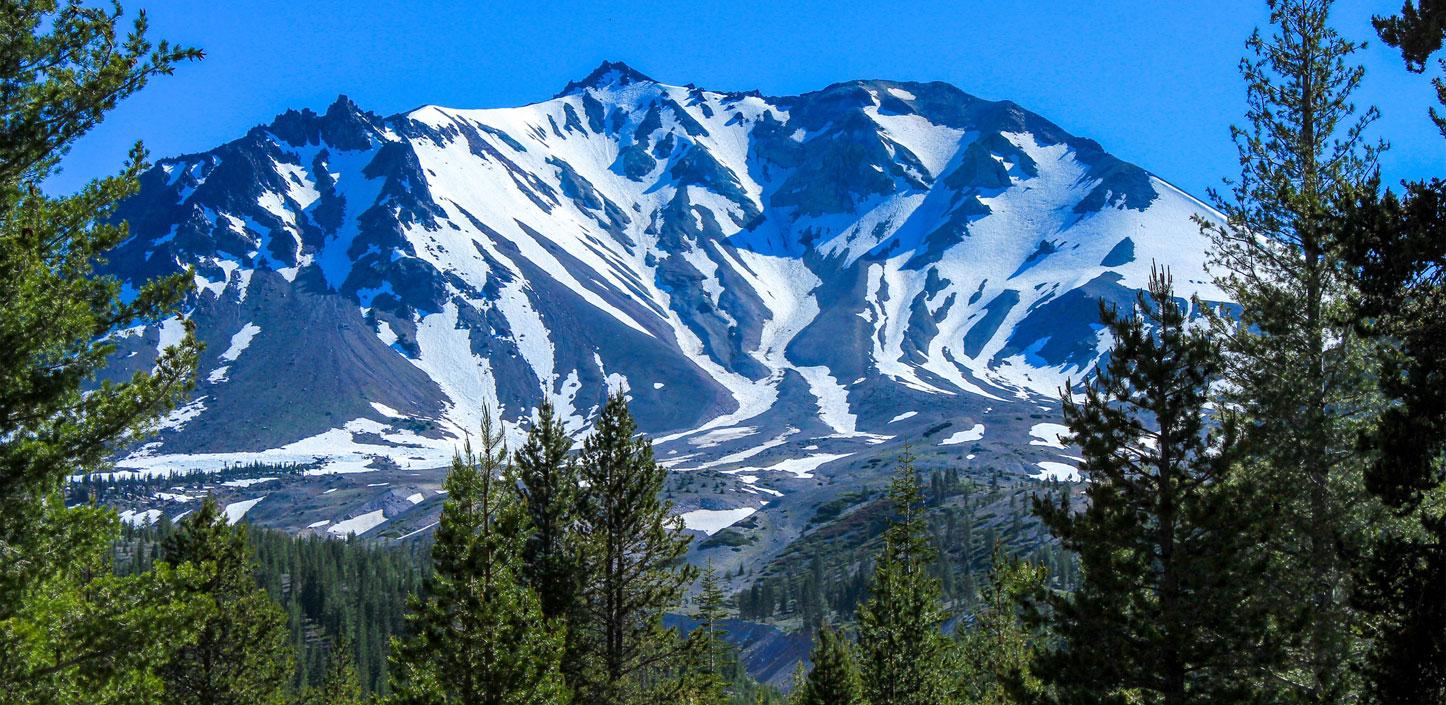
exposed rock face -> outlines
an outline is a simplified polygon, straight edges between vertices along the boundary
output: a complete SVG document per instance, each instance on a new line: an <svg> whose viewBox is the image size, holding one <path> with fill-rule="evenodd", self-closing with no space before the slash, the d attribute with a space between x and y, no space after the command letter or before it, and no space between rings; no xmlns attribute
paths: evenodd
<svg viewBox="0 0 1446 705"><path fill-rule="evenodd" d="M293 110L212 151L163 160L143 176L143 190L120 211L134 233L109 264L128 281L194 266L197 289L188 309L208 345L195 399L169 421L158 441L120 460L122 468L192 468L255 460L312 463L320 470L440 467L487 403L514 429L523 428L542 399L552 399L573 430L583 430L610 388L626 384L642 429L662 439L659 455L679 469L742 467L763 457L811 462L823 454L858 458L908 438L929 445L983 422L982 448L1030 445L1023 414L1054 406L1057 386L1090 373L1106 344L1096 321L1096 299L1129 302L1154 262L1172 267L1184 293L1219 299L1202 274L1204 242L1188 216L1206 208L1165 182L1012 103L981 100L946 84L855 81L798 96L774 98L661 84L622 64L606 63L550 100L513 109L459 110L430 106L386 118L366 112L342 96L322 114ZM118 333L124 370L147 366L180 327L172 323ZM1031 455L1006 465L1037 473Z"/></svg>

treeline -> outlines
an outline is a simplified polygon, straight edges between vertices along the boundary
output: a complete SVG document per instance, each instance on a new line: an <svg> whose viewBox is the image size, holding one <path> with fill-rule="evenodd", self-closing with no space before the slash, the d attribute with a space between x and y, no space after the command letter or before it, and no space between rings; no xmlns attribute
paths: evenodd
<svg viewBox="0 0 1446 705"><path fill-rule="evenodd" d="M90 473L70 478L65 490L67 504L90 503L115 503L137 498L153 498L159 493L185 494L186 490L180 488L212 485L237 480L251 479L260 476L283 477L303 474L304 467L295 463L255 463L235 464L217 471L175 472L144 474L130 471Z"/></svg>
<svg viewBox="0 0 1446 705"><path fill-rule="evenodd" d="M924 528L937 557L926 569L940 581L943 603L958 614L970 614L976 607L981 586L986 585L996 545L1046 568L1049 588L1068 591L1075 587L1078 575L1074 555L1050 537L1038 518L1031 515L1031 502L1052 492L1060 503L1068 503L1075 483L1001 482L996 473L987 483L970 482L951 469L929 473L923 492ZM851 624L858 604L867 597L872 577L874 556L881 542L891 512L888 500L857 491L822 506L810 524L823 529L800 538L735 596L740 618L772 621L813 630L826 621L839 625ZM844 522L837 518L847 510Z"/></svg>
<svg viewBox="0 0 1446 705"><path fill-rule="evenodd" d="M348 538L344 540L314 536L294 536L282 531L251 527L239 527L254 558L254 578L286 615L291 650L297 663L291 685L298 690L321 684L337 658L349 660L356 670L360 687L368 693L386 694L388 684L388 660L391 638L402 633L408 597L418 593L431 560L424 545L412 542L385 545ZM125 526L115 546L115 571L121 575L136 575L152 570L163 557L162 548L178 528L164 517L157 523L144 527ZM346 654L337 653L338 646L349 647Z"/></svg>

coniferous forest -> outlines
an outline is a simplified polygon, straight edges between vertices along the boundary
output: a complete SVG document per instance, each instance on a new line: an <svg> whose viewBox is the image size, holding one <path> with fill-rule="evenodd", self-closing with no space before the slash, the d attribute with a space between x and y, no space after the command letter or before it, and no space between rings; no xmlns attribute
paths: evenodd
<svg viewBox="0 0 1446 705"><path fill-rule="evenodd" d="M1197 221L1212 240L1211 271L1234 305L1218 309L1177 294L1172 272L1160 267L1132 306L1098 306L1114 348L1093 374L1062 394L1067 442L1081 450L1082 485L981 483L950 471L920 473L906 450L886 487L858 488L857 534L839 543L800 541L780 564L729 595L719 573L684 561L691 542L665 493L668 479L619 390L608 399L586 439L576 444L547 405L519 448L509 449L491 409L450 464L440 522L430 541L377 543L299 536L229 522L213 498L174 522L129 527L99 501L128 488L114 479L71 479L105 469L116 451L144 439L193 386L199 353L193 323L151 370L122 380L106 374L113 331L175 315L193 283L187 274L156 279L131 293L97 267L128 233L112 216L147 164L140 144L114 173L64 197L40 189L73 145L122 101L205 54L152 36L144 14L77 2L0 0L0 529L0 704L456 703L509 705L790 702L805 705L1233 703L1425 705L1446 700L1446 180L1383 184L1372 109L1354 102L1363 74L1354 59L1367 37L1400 51L1402 71L1431 74L1441 104L1412 106L1446 138L1446 1L1407 0L1399 12L1356 27L1332 16L1330 0L1268 0L1271 22L1246 40L1241 72L1248 110L1232 129L1241 169L1210 197L1225 222ZM730 617L787 624L811 636L813 651L787 694L752 681L723 627ZM1011 507L1008 522L983 523L981 512ZM664 623L667 615L687 617L687 631ZM824 505L817 522L843 509Z"/></svg>

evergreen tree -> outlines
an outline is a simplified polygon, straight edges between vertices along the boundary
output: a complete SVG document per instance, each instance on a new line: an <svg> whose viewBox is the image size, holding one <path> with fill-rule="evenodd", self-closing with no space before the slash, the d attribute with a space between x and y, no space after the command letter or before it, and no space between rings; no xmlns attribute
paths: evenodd
<svg viewBox="0 0 1446 705"><path fill-rule="evenodd" d="M361 682L353 660L351 643L343 635L332 648L326 673L319 686L305 688L297 705L361 705L365 702Z"/></svg>
<svg viewBox="0 0 1446 705"><path fill-rule="evenodd" d="M113 330L154 322L175 311L191 279L185 275L143 284L131 300L122 299L120 281L96 274L97 262L126 237L125 227L110 223L116 203L134 191L144 163L139 145L116 176L93 181L72 196L48 197L40 186L56 171L69 148L121 101L178 64L200 57L199 51L151 42L143 14L126 34L121 8L98 9L76 2L4 0L0 6L0 226L0 702L143 702L155 696L157 683L149 672L172 643L186 639L187 600L176 598L170 569L121 579L110 575L109 544L120 532L113 513L86 507L66 508L60 493L67 475L98 469L113 450L135 439L186 390L194 373L196 346L191 336L162 356L154 370L119 382L97 384L114 346L102 337Z"/></svg>
<svg viewBox="0 0 1446 705"><path fill-rule="evenodd" d="M294 670L285 614L256 582L245 526L231 527L213 498L207 496L200 508L185 517L177 530L164 540L162 555L172 565L187 563L197 567L196 579L186 585L186 589L205 600L206 610L200 617L199 630L195 640L176 649L159 670L169 702L185 705L260 705L283 702Z"/></svg>
<svg viewBox="0 0 1446 705"><path fill-rule="evenodd" d="M1376 181L1341 202L1337 225L1340 245L1358 293L1352 313L1358 331L1376 341L1379 387L1390 402L1376 425L1362 436L1362 448L1371 460L1365 475L1365 487L1388 507L1391 519L1380 523L1366 555L1355 563L1359 584L1354 604L1372 616L1365 691L1368 701L1398 705L1410 703L1446 703L1446 466L1446 377L1446 309L1440 304L1446 297L1446 181L1407 183L1402 194L1381 193ZM1419 72L1446 39L1446 2L1407 3L1400 17L1375 19L1385 41L1401 49L1409 69ZM1432 115L1446 137L1446 119L1433 110ZM1441 102L1446 105L1446 85L1435 79Z"/></svg>
<svg viewBox="0 0 1446 705"><path fill-rule="evenodd" d="M805 677L800 675L789 705L864 705L863 687L849 642L832 629L825 626L817 632L815 645L810 657L813 665Z"/></svg>
<svg viewBox="0 0 1446 705"><path fill-rule="evenodd" d="M563 636L542 617L539 596L522 581L522 553L528 530L526 513L514 487L498 478L507 474L502 432L494 427L490 410L484 410L480 433L481 455L473 453L469 440L462 454L456 456L444 484L447 496L432 548L433 572L424 585L423 597L414 599L408 617L411 637L396 644L392 672L399 677L391 702L410 705L553 705L569 701L560 672Z"/></svg>
<svg viewBox="0 0 1446 705"><path fill-rule="evenodd" d="M0 386L0 548L21 545L44 497L67 475L100 467L111 451L138 438L192 383L198 345L191 334L160 356L154 371L138 373L127 381L95 384L115 347L104 335L140 323L153 323L174 312L192 281L188 273L146 282L129 302L121 297L121 281L95 273L98 260L127 237L125 225L108 222L118 202L135 191L144 162L138 145L119 175L92 182L74 196L46 197L40 187L75 141L95 126L114 105L178 63L199 57L199 51L149 43L144 13L126 38L116 38L121 10L95 10L79 3L7 2L0 5L5 28L0 44L0 152ZM31 562L6 560L0 566L23 566Z"/></svg>
<svg viewBox="0 0 1446 705"><path fill-rule="evenodd" d="M167 702L155 671L173 647L193 639L205 606L184 594L179 587L195 579L194 567L158 565L144 574L117 577L112 571L113 540L121 534L114 510L92 507L66 508L57 492L44 497L31 525L38 533L16 552L20 561L44 565L3 564L3 568L29 572L24 583L10 586L0 602L0 704L47 705L129 705Z"/></svg>
<svg viewBox="0 0 1446 705"><path fill-rule="evenodd" d="M584 443L580 461L582 488L578 520L584 566L583 619L578 625L587 663L578 695L587 705L609 705L673 700L677 680L663 677L688 646L661 623L664 612L679 606L685 589L697 571L680 563L690 539L681 533L681 520L670 515L671 503L659 499L668 472L653 460L651 440L637 434L622 391L610 395L591 434Z"/></svg>
<svg viewBox="0 0 1446 705"><path fill-rule="evenodd" d="M569 456L572 445L550 402L544 402L539 411L539 419L529 432L525 442L514 455L513 470L533 530L524 549L524 564L527 578L541 596L544 613L548 618L569 617L576 601L577 584L576 549L573 534L577 500L579 475L575 461Z"/></svg>
<svg viewBox="0 0 1446 705"><path fill-rule="evenodd" d="M1358 116L1350 99L1364 72L1347 62L1359 46L1342 38L1329 26L1330 0L1269 0L1275 36L1252 35L1247 46L1255 56L1241 63L1247 86L1249 127L1233 129L1243 170L1228 196L1211 195L1226 220L1224 224L1201 223L1216 243L1212 264L1223 272L1216 282L1240 308L1238 321L1218 320L1228 354L1227 391L1220 411L1239 418L1244 456L1240 480L1254 491L1254 504L1240 503L1236 514L1256 518L1256 529L1272 560L1262 568L1257 596L1274 615L1274 637L1287 639L1284 661L1264 682L1280 687L1288 699L1319 703L1342 702L1355 690L1362 645L1360 614L1349 605L1353 586L1349 556L1356 554L1378 509L1363 489L1364 459L1352 445L1375 411L1365 341L1350 328L1347 309L1351 286L1335 256L1329 204L1368 179L1380 147L1367 143L1363 133L1378 114L1373 108Z"/></svg>
<svg viewBox="0 0 1446 705"><path fill-rule="evenodd" d="M580 680L579 668L584 661L580 653L579 631L575 623L579 620L581 581L576 517L579 488L579 471L575 460L569 454L573 445L550 403L545 401L540 409L538 421L530 430L524 443L514 456L512 479L521 495L532 528L523 551L523 576L539 595L544 618L559 620L566 626L563 671L569 686L576 687Z"/></svg>
<svg viewBox="0 0 1446 705"><path fill-rule="evenodd" d="M858 608L858 640L862 679L866 700L873 705L936 705L948 701L948 643L941 630L946 617L942 609L939 581L928 574L934 554L923 512L923 499L911 452L905 449L888 492L894 516L884 534L884 546L876 562L870 598Z"/></svg>
<svg viewBox="0 0 1446 705"><path fill-rule="evenodd" d="M1133 702L1178 705L1245 701L1251 690L1241 660L1269 651L1256 642L1265 622L1247 607L1253 562L1246 548L1255 538L1241 526L1227 482L1236 447L1230 423L1216 424L1207 413L1211 387L1218 381L1222 360L1217 343L1205 330L1192 324L1184 307L1174 298L1169 275L1155 271L1132 311L1124 313L1101 303L1101 319L1115 341L1107 363L1085 387L1082 400L1067 390L1063 410L1073 444L1081 447L1088 502L1083 513L1046 499L1035 499L1036 512L1065 548L1078 553L1083 577L1076 592L1048 598L1047 623L1061 645L1041 655L1035 673L1055 689L1062 703L1096 703L1128 693Z"/></svg>
<svg viewBox="0 0 1446 705"><path fill-rule="evenodd" d="M726 615L725 597L719 584L716 573L710 560L701 574L699 592L695 599L697 624L688 635L690 643L687 665L684 670L681 702L700 705L726 703L728 699L725 691L729 667L736 664L731 647L725 640L722 622Z"/></svg>
<svg viewBox="0 0 1446 705"><path fill-rule="evenodd" d="M1001 545L995 545L988 583L981 596L973 624L956 632L959 661L958 676L958 702L962 705L1011 705L1022 700L1032 700L1043 696L1043 685L1034 671L1034 662L1042 636L1023 619L1022 606L1044 588L1047 572L1042 566L1009 557Z"/></svg>

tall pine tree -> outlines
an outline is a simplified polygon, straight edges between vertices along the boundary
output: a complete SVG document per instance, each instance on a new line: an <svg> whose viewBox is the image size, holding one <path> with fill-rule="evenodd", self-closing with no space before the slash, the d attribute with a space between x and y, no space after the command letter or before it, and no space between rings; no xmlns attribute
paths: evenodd
<svg viewBox="0 0 1446 705"><path fill-rule="evenodd" d="M935 705L947 701L950 692L948 672L949 643L941 631L946 618L942 607L940 582L928 573L935 556L924 514L924 501L911 450L905 449L888 492L894 516L884 534L884 545L877 559L869 599L858 607L858 643L861 675L866 699L872 705Z"/></svg>
<svg viewBox="0 0 1446 705"><path fill-rule="evenodd" d="M577 625L587 661L578 695L583 703L598 705L668 701L676 697L677 679L666 677L688 645L662 623L663 612L680 606L686 586L695 578L696 570L680 563L690 539L681 533L681 521L670 515L671 503L660 499L667 472L653 460L651 440L638 434L622 390L610 395L590 436L585 440L580 461L583 488L578 519L580 537L584 537L583 619Z"/></svg>
<svg viewBox="0 0 1446 705"><path fill-rule="evenodd" d="M539 411L538 421L531 428L524 443L514 455L512 474L530 521L531 531L523 550L523 577L539 594L543 616L566 625L563 672L569 686L575 688L581 680L580 669L583 662L579 627L582 583L576 515L579 496L579 473L576 461L570 454L572 443L550 402L544 402Z"/></svg>
<svg viewBox="0 0 1446 705"><path fill-rule="evenodd" d="M1065 703L1095 703L1128 696L1133 702L1175 705L1247 701L1251 684L1239 662L1263 649L1256 640L1265 627L1260 614L1247 611L1252 560L1248 546L1255 539L1239 521L1228 479L1236 448L1230 424L1217 425L1208 414L1211 387L1219 380L1222 361L1218 345L1202 327L1191 323L1186 308L1174 298L1169 275L1156 271L1131 312L1101 305L1101 319L1115 341L1106 364L1085 387L1082 400L1067 390L1063 410L1073 444L1081 448L1088 506L1082 513L1048 499L1035 499L1036 512L1065 548L1078 553L1083 579L1075 593L1048 598L1047 623L1060 645L1041 655L1034 670Z"/></svg>
<svg viewBox="0 0 1446 705"><path fill-rule="evenodd" d="M1368 179L1380 147L1367 142L1364 134L1377 112L1355 113L1352 96L1364 73L1348 61L1360 46L1344 39L1329 26L1331 0L1269 0L1274 36L1252 35L1247 45L1254 56L1241 63L1247 86L1249 127L1233 129L1243 170L1227 195L1211 193L1226 223L1201 223L1214 240L1213 266L1221 273L1216 282L1240 308L1239 320L1221 319L1219 329L1226 341L1228 391L1221 410L1240 419L1244 453L1242 481L1254 490L1254 504L1240 506L1240 515L1253 517L1272 558L1260 573L1259 598L1274 615L1276 636L1287 639L1286 658L1266 682L1280 687L1288 699L1317 703L1343 702L1355 691L1362 646L1360 614L1350 606L1353 586L1349 556L1357 553L1377 509L1363 489L1364 460L1353 445L1376 411L1365 342L1351 329L1347 307L1351 287L1336 256L1329 216L1330 203Z"/></svg>
<svg viewBox="0 0 1446 705"><path fill-rule="evenodd" d="M494 428L491 410L484 410L480 437L482 454L473 453L470 442L456 458L444 484L447 496L432 548L433 572L408 616L412 636L396 644L392 672L399 678L390 701L402 705L554 705L569 701L560 670L563 642L557 629L543 618L538 594L522 581L522 553L528 530L525 510L511 483L502 481L507 456L501 430Z"/></svg>
<svg viewBox="0 0 1446 705"><path fill-rule="evenodd" d="M679 702L701 705L722 705L729 701L725 689L728 684L725 670L736 663L731 646L726 642L722 622L726 615L725 597L710 559L702 572L698 592L695 598L695 618L698 622L687 637L691 642L680 678L684 681Z"/></svg>

